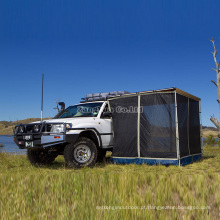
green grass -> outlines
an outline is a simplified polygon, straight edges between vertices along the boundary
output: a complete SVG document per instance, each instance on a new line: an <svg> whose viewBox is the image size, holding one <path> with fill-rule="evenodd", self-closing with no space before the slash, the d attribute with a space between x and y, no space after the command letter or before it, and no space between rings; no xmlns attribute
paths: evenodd
<svg viewBox="0 0 220 220"><path fill-rule="evenodd" d="M220 147L204 148L204 160L182 167L164 166L130 165L98 164L93 168L86 168L79 170L66 169L63 157L58 157L52 166L40 167L34 167L30 165L25 156L21 156L0 154L0 219L219 219L219 215L220 199ZM199 207L204 206L208 206L211 208L203 210L199 209L195 210L183 209L183 206L194 206ZM181 209L158 210L165 206L170 206L181 207ZM96 206L111 206L111 209L102 209L98 210ZM148 205L151 209L145 209ZM155 210L153 206L157 206Z"/></svg>

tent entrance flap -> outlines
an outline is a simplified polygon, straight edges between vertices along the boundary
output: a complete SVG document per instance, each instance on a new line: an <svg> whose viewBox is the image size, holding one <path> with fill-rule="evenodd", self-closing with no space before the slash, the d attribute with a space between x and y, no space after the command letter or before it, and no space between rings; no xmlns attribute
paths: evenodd
<svg viewBox="0 0 220 220"><path fill-rule="evenodd" d="M116 157L138 157L137 143L138 141L137 131L138 115L138 96L133 96L135 97L122 98L110 100L110 105L113 115L113 121L114 141L113 145L114 147L113 153L112 155Z"/></svg>
<svg viewBox="0 0 220 220"><path fill-rule="evenodd" d="M165 93L167 94L162 94L142 95L140 104L143 111L141 114L140 125L140 141L141 157L160 158L177 158L176 139L176 134L175 111L175 93Z"/></svg>
<svg viewBox="0 0 220 220"><path fill-rule="evenodd" d="M184 96L177 94L177 99L178 111L177 109L179 123L178 124L179 134L180 158L190 155L198 154L201 153L201 147L200 128L199 107L199 101L196 101Z"/></svg>

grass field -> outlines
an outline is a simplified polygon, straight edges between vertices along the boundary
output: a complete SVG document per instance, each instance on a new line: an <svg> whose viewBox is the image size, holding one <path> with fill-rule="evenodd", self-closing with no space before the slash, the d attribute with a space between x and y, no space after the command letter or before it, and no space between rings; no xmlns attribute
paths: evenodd
<svg viewBox="0 0 220 220"><path fill-rule="evenodd" d="M204 156L203 160L184 167L164 166L130 165L98 164L93 168L86 168L79 170L73 170L66 168L63 158L61 156L57 158L52 166L44 167L34 167L30 165L25 156L21 156L0 154L0 219L112 219L220 219L220 147L206 147L204 150Z"/></svg>

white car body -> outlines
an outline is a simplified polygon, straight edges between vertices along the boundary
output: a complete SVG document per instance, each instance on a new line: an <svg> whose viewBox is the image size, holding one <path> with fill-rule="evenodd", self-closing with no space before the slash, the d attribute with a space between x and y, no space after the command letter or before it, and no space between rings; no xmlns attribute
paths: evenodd
<svg viewBox="0 0 220 220"><path fill-rule="evenodd" d="M106 101L95 101L97 102L92 102L80 103L80 105L91 103L103 103L97 116L95 117L85 117L65 118L55 119L45 120L42 122L51 123L62 123L71 124L74 130L70 130L66 131L66 134L80 134L82 131L89 130L93 131L97 137L99 141L99 146L103 148L111 148L113 144L113 138L112 119L110 118L103 118L101 117L104 109L106 106L108 102ZM40 121L36 122L32 122L35 123L40 123Z"/></svg>

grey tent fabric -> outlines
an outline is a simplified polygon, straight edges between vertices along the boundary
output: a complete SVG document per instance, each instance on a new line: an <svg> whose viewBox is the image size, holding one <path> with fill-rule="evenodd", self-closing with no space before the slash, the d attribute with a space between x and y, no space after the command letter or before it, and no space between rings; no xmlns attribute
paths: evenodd
<svg viewBox="0 0 220 220"><path fill-rule="evenodd" d="M188 135L189 131L188 126L188 109L189 111L188 104L188 98L184 96L177 94L177 103L178 107L177 111L178 115L178 125L179 137L179 141L180 157L188 156L190 153L188 143Z"/></svg>
<svg viewBox="0 0 220 220"><path fill-rule="evenodd" d="M141 101L140 104L143 109L143 111L140 116L140 157L165 158L177 158L176 143L176 135L175 112L175 98L172 92L171 94L161 94L143 95L140 97Z"/></svg>
<svg viewBox="0 0 220 220"><path fill-rule="evenodd" d="M145 163L153 164L158 163L175 165L180 164L184 165L200 159L202 151L201 147L200 124L200 114L199 103L200 99L185 92L174 88L169 90L144 92L123 96L113 98L109 100L110 107L114 110L112 114L114 137L113 153L112 156L115 162L124 163ZM138 112L123 112L123 113L115 111L118 107L122 107L125 109L135 108L141 110Z"/></svg>
<svg viewBox="0 0 220 220"><path fill-rule="evenodd" d="M137 120L138 114L136 113L126 113L121 111L120 109L125 108L127 109L132 108L137 108L138 104L138 97L136 96L137 97L132 97L117 99L112 100L110 105L112 110L114 110L113 115L113 119L114 141L114 147L113 156L122 157L136 157L138 156L137 147Z"/></svg>

